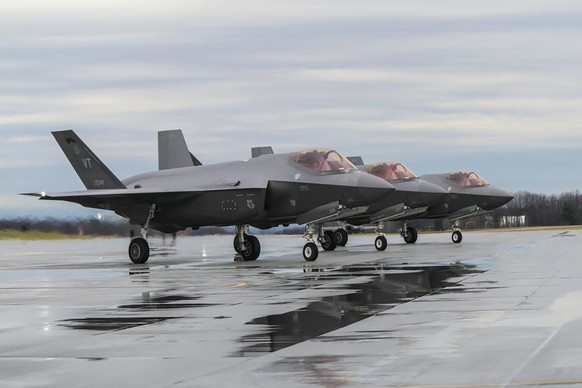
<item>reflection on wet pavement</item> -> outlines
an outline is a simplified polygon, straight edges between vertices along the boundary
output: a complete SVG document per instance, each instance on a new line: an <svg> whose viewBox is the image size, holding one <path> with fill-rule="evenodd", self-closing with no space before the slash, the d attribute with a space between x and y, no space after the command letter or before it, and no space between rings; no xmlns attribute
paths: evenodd
<svg viewBox="0 0 582 388"><path fill-rule="evenodd" d="M247 335L240 342L247 345L233 356L258 356L288 347L349 325L405 302L454 285L450 280L457 276L478 272L474 267L455 264L448 266L416 267L391 267L380 265L356 265L329 272L306 273L306 279L316 280L323 285L327 281L359 277L363 283L348 284L345 288L345 292L338 295L324 297L303 308L281 314L271 315L254 319L246 324L253 325L260 325L264 327L264 333Z"/></svg>
<svg viewBox="0 0 582 388"><path fill-rule="evenodd" d="M72 319L61 321L61 326L72 329L81 330L108 331L113 331L122 330L145 325L162 322L173 318L169 317L106 317L102 318L92 318Z"/></svg>

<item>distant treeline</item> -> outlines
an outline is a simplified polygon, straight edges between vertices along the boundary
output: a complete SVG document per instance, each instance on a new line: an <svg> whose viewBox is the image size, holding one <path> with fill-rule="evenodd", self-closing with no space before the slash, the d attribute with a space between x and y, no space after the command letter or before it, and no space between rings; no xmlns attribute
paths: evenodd
<svg viewBox="0 0 582 388"><path fill-rule="evenodd" d="M519 191L514 194L514 199L505 206L483 216L468 218L460 221L459 226L463 229L475 229L513 227L522 227L527 226L532 227L578 225L582 225L582 194L577 190L575 191L562 193L558 195L550 195L534 193L526 191ZM416 220L411 223L422 230L447 230L450 226L448 220Z"/></svg>
<svg viewBox="0 0 582 388"><path fill-rule="evenodd" d="M498 214L510 217L525 216L526 226L547 226L578 225L582 224L582 195L579 190L567 192L557 195L548 195L532 193L527 191L518 191L515 195L514 199L503 208L498 210Z"/></svg>
<svg viewBox="0 0 582 388"><path fill-rule="evenodd" d="M464 229L531 226L549 226L582 225L582 194L577 190L556 195L549 195L533 193L526 191L518 191L512 201L505 206L483 216L470 218L460 221L459 226ZM126 220L72 219L64 219L48 218L44 219L26 218L12 218L10 219L0 219L0 230L10 229L25 232L32 230L55 232L72 235L109 236L129 237L139 234L140 227L129 224ZM447 230L450 226L448 220L413 220L408 223L422 230ZM197 230L186 229L178 234L184 235L223 234L234 234L234 228L210 227L204 227ZM287 228L275 228L267 231L253 230L253 233L299 234L303 232L305 227L294 225ZM395 222L386 224L386 231L394 232L400 229L401 224ZM368 227L350 228L351 232L374 230ZM151 234L162 234L150 229Z"/></svg>

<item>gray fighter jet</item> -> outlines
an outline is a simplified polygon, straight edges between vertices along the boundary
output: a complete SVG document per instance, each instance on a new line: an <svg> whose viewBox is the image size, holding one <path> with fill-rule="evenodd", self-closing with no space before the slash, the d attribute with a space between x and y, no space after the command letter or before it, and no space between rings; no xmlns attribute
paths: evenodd
<svg viewBox="0 0 582 388"><path fill-rule="evenodd" d="M441 201L430 207L425 214L418 218L434 219L443 218L448 218L452 225L452 241L459 244L462 240L462 234L460 229L456 226L458 221L467 218L481 215L489 213L511 201L514 196L506 191L491 185L475 172L462 170L448 173L422 175L421 178L439 186L446 190L449 194Z"/></svg>
<svg viewBox="0 0 582 388"><path fill-rule="evenodd" d="M406 224L406 220L415 219L431 219L448 218L452 226L452 241L459 244L462 240L462 232L457 226L458 221L465 218L487 214L511 201L513 195L488 183L475 172L465 171L459 171L448 173L423 175L417 178L413 173L400 163L380 163L363 166L364 170L386 180L395 186L396 191L388 197L383 199L380 203L387 203L398 195L401 189L405 194L407 191L402 185L408 178L429 183L431 188L438 187L445 195L441 195L439 199L435 193L432 197L425 195L425 200L435 200L425 206L420 206L418 202L408 210L399 214L388 207L384 212L390 211L396 215L384 219L384 221L403 221L401 234L407 244L416 243L418 234L415 228ZM345 220L350 224L360 225L372 223L374 218L368 219L367 214L377 209L377 205L372 205L366 213L349 217ZM377 225L376 231L378 235L375 245L378 250L384 250L386 246L386 241L382 232L383 221ZM344 227L335 231L338 241L343 240L347 234ZM357 164L363 164L360 157L349 157ZM418 188L422 191L422 186ZM381 210L378 215L382 214Z"/></svg>
<svg viewBox="0 0 582 388"><path fill-rule="evenodd" d="M193 157L160 159L160 171L148 172L120 181L71 129L52 133L87 189L83 191L58 193L28 193L44 200L59 200L77 203L86 207L111 210L135 224L142 226L141 236L132 240L129 246L129 257L133 263L145 263L149 256L149 246L146 239L149 226L168 234L189 227L214 226L236 226L233 245L243 260L256 260L260 253L260 243L256 237L248 234L249 225L266 228L293 223L307 224L306 243L303 248L303 258L311 262L319 256L314 237L319 241L335 241L333 232L318 227L322 222L365 211L369 205L378 201L393 191L394 187L384 180L359 170L344 156L332 149L310 149L288 154L265 155L245 161L238 161L202 166ZM160 144L160 148L173 147L171 138L168 144ZM174 144L181 144L183 140L178 138Z"/></svg>
<svg viewBox="0 0 582 388"><path fill-rule="evenodd" d="M341 221L354 225L374 224L376 228L375 248L381 252L387 248L387 240L383 232L385 223L389 221L402 221L426 213L430 207L442 201L448 194L443 188L418 177L402 163L396 162L381 162L373 164L363 165L362 157L348 157L351 161L363 170L371 174L379 177L389 182L395 187L395 191L390 195L371 205L365 213L346 217ZM416 230L403 224L401 233L406 242L415 242L417 238ZM348 239L348 234L345 228L339 228L335 232L338 245L345 246Z"/></svg>

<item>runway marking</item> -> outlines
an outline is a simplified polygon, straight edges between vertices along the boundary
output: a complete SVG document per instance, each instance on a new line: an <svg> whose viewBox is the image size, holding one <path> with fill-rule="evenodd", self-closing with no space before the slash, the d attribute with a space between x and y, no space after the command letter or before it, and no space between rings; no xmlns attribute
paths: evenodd
<svg viewBox="0 0 582 388"><path fill-rule="evenodd" d="M504 388L509 386L512 379L520 374L527 366L545 347L557 334L560 331L561 327L558 327L544 340L542 344L538 346L535 350L519 367L512 377L505 382L501 387Z"/></svg>
<svg viewBox="0 0 582 388"><path fill-rule="evenodd" d="M567 385L582 384L582 379L576 379L574 380L556 380L538 381L516 382L511 383L507 384L505 383L486 383L466 384L450 385L452 384L442 385L414 385L398 386L401 388L479 388L500 387L505 386L509 387L532 386L532 387L539 386Z"/></svg>

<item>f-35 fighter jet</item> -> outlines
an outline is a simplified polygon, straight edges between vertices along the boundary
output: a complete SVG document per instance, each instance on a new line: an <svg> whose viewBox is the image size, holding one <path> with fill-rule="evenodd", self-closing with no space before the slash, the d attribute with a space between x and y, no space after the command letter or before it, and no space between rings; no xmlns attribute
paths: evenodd
<svg viewBox="0 0 582 388"><path fill-rule="evenodd" d="M418 234L415 228L406 224L406 220L415 219L431 219L448 218L452 226L452 241L459 244L462 240L462 232L455 224L462 219L487 214L511 201L513 195L488 183L475 172L467 171L458 171L449 173L424 175L417 177L402 164L393 162L366 165L362 168L371 174L382 178L394 185L396 189L394 193L371 206L366 213L347 217L346 222L355 225L375 223L377 236L375 245L378 250L386 250L386 240L383 233L383 221L403 221L401 234L407 244L416 243ZM378 210L380 204L386 205L398 198L402 198L404 206L400 205ZM339 228L336 232L338 242L347 239L347 233L344 228ZM349 157L350 160L359 165L363 164L360 157ZM413 182L417 182L414 190L410 186ZM369 217L372 212L376 212L374 216Z"/></svg>
<svg viewBox="0 0 582 388"><path fill-rule="evenodd" d="M427 212L430 207L436 204L447 196L447 192L439 186L418 177L402 163L396 162L381 162L362 166L363 163L361 157L348 157L352 162L365 171L387 181L395 187L395 191L390 195L371 205L365 213L346 217L341 221L354 225L374 224L376 228L375 248L381 252L387 248L387 240L383 232L385 222L392 221L403 221ZM406 226L405 221L401 233L407 243L415 242L417 238L416 229ZM346 228L340 228L335 231L338 245L345 246L348 238Z"/></svg>
<svg viewBox="0 0 582 388"><path fill-rule="evenodd" d="M335 240L333 232L324 232L320 225L326 221L365 211L369 205L378 201L393 191L394 187L384 180L359 170L343 155L332 149L315 148L287 154L262 155L247 161L236 161L211 165L202 165L190 154L183 158L160 159L160 171L143 173L123 180L118 179L72 130L52 132L55 138L87 189L75 192L33 194L43 200L59 200L77 203L86 207L111 210L135 224L142 226L141 236L130 241L128 253L132 263L145 263L149 257L149 246L146 239L149 226L169 234L188 227L197 228L204 226L235 226L234 249L246 260L256 260L260 253L260 243L256 237L248 234L249 225L266 228L293 223L307 224L306 243L303 248L303 258L311 262L319 256L314 237L319 241ZM177 139L175 144L180 144L184 139ZM173 147L171 138L168 148Z"/></svg>
<svg viewBox="0 0 582 388"><path fill-rule="evenodd" d="M471 171L456 171L447 173L422 175L420 178L439 186L446 190L448 194L443 200L428 208L427 212L418 218L434 219L443 218L448 218L452 225L452 241L459 244L462 240L462 234L460 229L456 226L456 222L462 219L487 214L511 201L514 196L508 192L490 184L475 172Z"/></svg>

